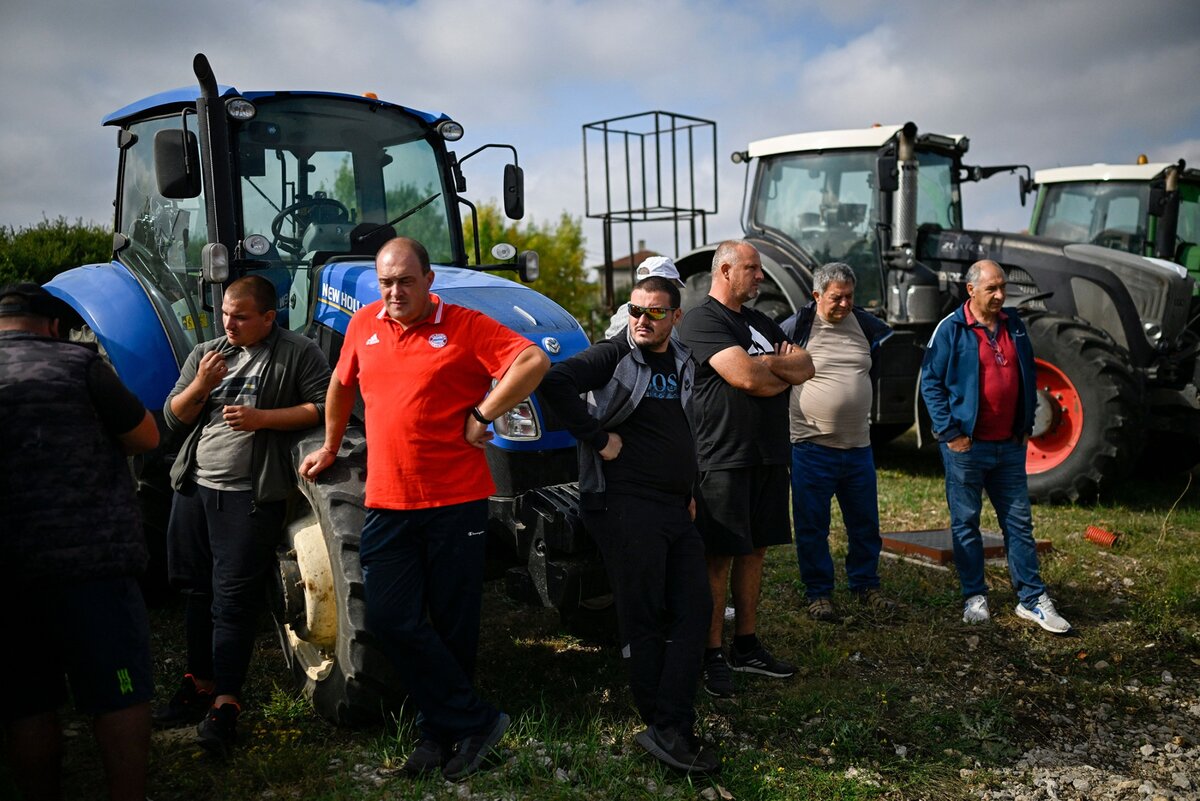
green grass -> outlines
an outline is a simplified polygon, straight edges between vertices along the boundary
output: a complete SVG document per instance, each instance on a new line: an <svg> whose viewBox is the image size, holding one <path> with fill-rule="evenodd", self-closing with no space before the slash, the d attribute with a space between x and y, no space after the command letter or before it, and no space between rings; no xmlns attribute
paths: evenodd
<svg viewBox="0 0 1200 801"><path fill-rule="evenodd" d="M697 694L698 729L720 747L725 761L719 780L687 780L650 760L631 740L639 728L617 652L562 633L555 612L522 607L504 598L499 582L486 588L479 672L481 692L514 716L496 767L463 785L478 798L594 799L693 798L710 787L741 799L958 799L995 780L989 770L1012 766L1026 749L1079 735L1061 721L1071 710L1109 705L1118 719L1155 721L1155 702L1122 689L1131 681L1157 685L1164 669L1186 682L1200 678L1200 488L1192 486L1167 516L1186 486L1186 476L1128 482L1089 507L1034 507L1037 535L1054 543L1041 566L1061 609L1077 628L1076 635L1058 639L1015 619L1013 594L1003 565L988 567L995 621L981 629L962 625L955 574L888 558L880 564L885 589L906 607L892 619L877 619L856 608L842 583L833 600L848 619L834 626L809 621L792 549L774 548L768 557L759 632L772 649L801 666L799 676L783 682L736 674L740 696L731 702ZM414 739L411 717L356 731L337 730L314 716L308 703L292 693L277 645L265 621L249 684L242 743L229 764L213 763L186 738L155 737L149 795L162 799L459 799L461 788L436 780L411 781L397 771ZM939 463L903 441L879 454L881 515L885 529L940 528L948 523ZM164 697L173 689L182 665L182 610L173 608L153 612L159 688ZM99 796L100 771L89 737L69 738L65 776L69 797ZM1117 548L1104 550L1081 537L1089 523L1122 533ZM846 553L835 510L834 561ZM983 525L996 526L989 511Z"/></svg>

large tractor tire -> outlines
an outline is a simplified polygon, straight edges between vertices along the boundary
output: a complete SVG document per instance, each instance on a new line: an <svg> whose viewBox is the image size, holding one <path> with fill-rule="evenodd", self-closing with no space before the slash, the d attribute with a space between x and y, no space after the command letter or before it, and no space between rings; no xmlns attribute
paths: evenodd
<svg viewBox="0 0 1200 801"><path fill-rule="evenodd" d="M364 594L359 548L364 513L365 467L364 433L353 426L346 433L338 460L313 483L297 479L300 494L286 532L286 541L279 550L272 608L283 652L296 682L321 716L338 725L354 726L372 723L399 709L404 696L393 666L366 631ZM321 447L324 433L319 430L300 440L292 450L297 466L304 455Z"/></svg>
<svg viewBox="0 0 1200 801"><path fill-rule="evenodd" d="M1035 355L1038 404L1027 454L1028 490L1034 502L1088 502L1130 472L1140 453L1143 427L1139 383L1126 354L1104 333L1079 320L1042 312L1030 312L1024 317Z"/></svg>

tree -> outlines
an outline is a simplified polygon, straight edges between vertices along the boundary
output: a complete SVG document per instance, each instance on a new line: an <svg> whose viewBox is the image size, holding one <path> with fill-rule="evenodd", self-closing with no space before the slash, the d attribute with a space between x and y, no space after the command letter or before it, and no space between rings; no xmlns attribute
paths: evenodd
<svg viewBox="0 0 1200 801"><path fill-rule="evenodd" d="M507 221L496 202L487 202L477 207L481 253L486 263L493 245L504 242L514 245L520 250L535 250L539 255L541 276L529 286L560 304L586 327L590 328L598 306L597 284L587 282L584 264L585 253L581 221L564 212L556 223L540 224L533 220L523 223ZM474 259L472 222L469 216L464 221L464 235L469 258ZM501 273L517 281L516 273Z"/></svg>
<svg viewBox="0 0 1200 801"><path fill-rule="evenodd" d="M54 220L44 219L33 227L19 228L0 226L0 285L21 281L32 281L41 284L63 271L89 263L106 263L111 260L113 236L112 231L93 223L84 223L81 219L71 224L61 216Z"/></svg>

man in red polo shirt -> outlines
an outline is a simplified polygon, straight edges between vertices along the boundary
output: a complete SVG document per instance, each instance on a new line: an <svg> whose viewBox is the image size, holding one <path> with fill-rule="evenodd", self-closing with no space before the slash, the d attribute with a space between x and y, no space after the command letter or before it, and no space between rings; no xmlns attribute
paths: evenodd
<svg viewBox="0 0 1200 801"><path fill-rule="evenodd" d="M941 321L930 339L922 365L920 387L943 457L955 563L965 600L963 615L964 623L983 623L990 619L980 523L982 492L986 489L1002 530L1011 580L1019 601L1015 610L1018 617L1035 622L1045 630L1059 634L1070 631L1070 624L1058 613L1040 575L1027 482L1025 462L1026 443L1032 431L1036 399L1034 356L1027 331L1015 309L1004 310L1007 277L995 261L983 260L972 265L965 276L968 301Z"/></svg>
<svg viewBox="0 0 1200 801"><path fill-rule="evenodd" d="M365 404L368 462L365 518L360 549L368 627L379 639L417 708L421 740L405 764L406 772L421 774L441 770L446 779L459 780L476 771L504 733L510 718L478 697L471 685L479 632L488 496L495 492L483 449L491 436L486 425L530 395L550 366L548 358L536 345L476 311L449 304L430 292L435 277L424 246L403 236L386 243L375 259L382 299L360 309L349 323L340 357L327 394L325 444L302 461L301 476L312 481L335 461L358 389Z"/></svg>

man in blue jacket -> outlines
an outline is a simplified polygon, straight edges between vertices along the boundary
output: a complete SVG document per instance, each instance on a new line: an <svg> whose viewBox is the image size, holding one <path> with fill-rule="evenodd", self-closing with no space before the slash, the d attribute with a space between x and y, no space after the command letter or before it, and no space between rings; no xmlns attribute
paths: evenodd
<svg viewBox="0 0 1200 801"><path fill-rule="evenodd" d="M581 508L586 527L599 544L612 585L631 690L646 729L634 737L637 743L665 764L690 773L712 773L720 767L717 755L694 736L694 698L710 619L711 601L701 537L693 523L695 508L692 492L698 469L694 431L689 420L694 370L689 350L670 335L681 317L679 287L670 279L652 275L637 282L631 292L627 330L553 366L538 391L579 442Z"/></svg>
<svg viewBox="0 0 1200 801"><path fill-rule="evenodd" d="M940 322L929 341L922 367L920 387L944 461L955 562L965 600L963 619L965 623L982 623L990 619L984 570L984 555L979 525L983 490L987 490L1002 529L1010 576L1019 601L1015 613L1055 634L1070 631L1070 624L1057 612L1040 576L1025 469L1025 445L1032 431L1036 399L1034 356L1027 332L1015 309L1004 309L1007 277L995 261L985 260L972 264L966 275L967 302Z"/></svg>
<svg viewBox="0 0 1200 801"><path fill-rule="evenodd" d="M896 603L880 593L878 566L881 547L876 474L870 439L870 413L880 344L893 334L890 326L854 304L855 274L847 264L835 262L818 267L813 276L813 300L780 326L792 342L809 352L816 374L805 383L792 387L789 408L789 425L792 444L792 496L797 556L812 619L831 623L838 619L832 603L834 568L828 543L831 499L836 496L842 511L848 543L845 565L850 592L875 613L894 612Z"/></svg>

